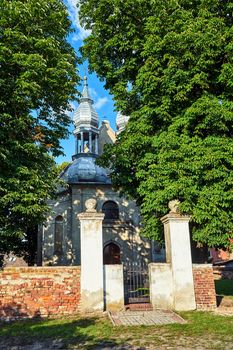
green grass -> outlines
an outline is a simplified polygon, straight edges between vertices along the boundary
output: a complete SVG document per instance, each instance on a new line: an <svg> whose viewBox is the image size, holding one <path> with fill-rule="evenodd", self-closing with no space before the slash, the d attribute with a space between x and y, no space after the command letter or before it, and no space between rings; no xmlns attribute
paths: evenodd
<svg viewBox="0 0 233 350"><path fill-rule="evenodd" d="M9 324L3 324L0 328L0 348L4 341L24 346L37 340L46 342L61 339L67 349L78 345L78 349L90 349L105 344L118 345L145 346L149 344L164 345L172 345L176 347L183 340L191 344L194 342L208 342L210 349L226 349L233 340L233 316L227 317L216 315L206 312L199 312L198 311L181 313L181 316L187 320L187 324L173 324L161 326L127 326L114 327L111 323L108 318L97 318L95 317L83 318L48 320L31 320L14 322ZM222 344L215 347L217 338Z"/></svg>
<svg viewBox="0 0 233 350"><path fill-rule="evenodd" d="M216 280L215 282L216 294L222 296L230 296L233 300L233 280Z"/></svg>

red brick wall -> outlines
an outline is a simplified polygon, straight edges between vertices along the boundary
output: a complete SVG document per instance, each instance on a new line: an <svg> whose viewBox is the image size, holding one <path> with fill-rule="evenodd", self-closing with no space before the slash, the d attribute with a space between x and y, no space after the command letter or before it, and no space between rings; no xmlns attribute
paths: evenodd
<svg viewBox="0 0 233 350"><path fill-rule="evenodd" d="M213 271L212 265L206 264L194 264L193 267L194 286L195 292L196 303L197 309L201 309L214 308L216 307L216 296Z"/></svg>
<svg viewBox="0 0 233 350"><path fill-rule="evenodd" d="M0 271L0 319L4 320L8 320L20 318L45 317L58 317L64 315L72 315L78 313L80 302L80 267L10 267Z"/></svg>

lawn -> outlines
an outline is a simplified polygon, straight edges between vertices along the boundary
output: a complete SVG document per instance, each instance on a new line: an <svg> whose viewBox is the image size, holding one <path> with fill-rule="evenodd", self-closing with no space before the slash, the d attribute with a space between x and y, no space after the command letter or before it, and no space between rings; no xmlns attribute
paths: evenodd
<svg viewBox="0 0 233 350"><path fill-rule="evenodd" d="M59 344L59 349L77 349L81 350L92 349L104 349L106 345L108 348L119 345L119 349L133 349L134 346L140 346L140 350L149 349L196 349L195 344L198 344L198 349L233 349L233 316L221 316L206 312L199 312L198 311L181 313L180 315L187 320L187 324L178 324L151 326L127 326L114 327L107 317L95 317L83 318L79 317L71 319L44 320L36 320L20 321L9 324L2 324L0 331L0 348L6 349L10 346L19 345L23 347L28 345L37 343L42 344L43 348L48 348L52 345Z"/></svg>
<svg viewBox="0 0 233 350"><path fill-rule="evenodd" d="M233 280L216 280L215 282L216 294L220 296L227 296L233 299Z"/></svg>

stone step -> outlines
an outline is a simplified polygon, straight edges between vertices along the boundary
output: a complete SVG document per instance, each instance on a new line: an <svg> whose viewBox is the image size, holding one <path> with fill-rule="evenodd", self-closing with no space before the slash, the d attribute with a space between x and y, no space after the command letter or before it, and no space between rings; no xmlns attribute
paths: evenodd
<svg viewBox="0 0 233 350"><path fill-rule="evenodd" d="M133 304L134 303L125 305L125 310L128 311L152 311L153 309L153 307L151 303L135 303Z"/></svg>

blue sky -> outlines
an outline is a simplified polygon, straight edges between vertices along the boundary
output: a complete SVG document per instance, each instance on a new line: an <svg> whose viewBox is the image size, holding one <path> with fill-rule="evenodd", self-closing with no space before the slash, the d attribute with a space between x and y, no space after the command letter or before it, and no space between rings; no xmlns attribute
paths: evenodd
<svg viewBox="0 0 233 350"><path fill-rule="evenodd" d="M87 73L89 89L92 97L95 103L95 108L98 114L100 119L100 124L103 119L108 119L111 125L114 130L116 129L115 124L116 113L114 110L114 106L112 98L110 94L104 88L103 83L99 81L95 74L91 74ZM68 9L70 19L71 19L75 32L70 35L69 41L76 51L77 53L82 43L84 38L88 36L89 33L82 28L81 28L78 17L78 10L76 6L78 0L63 0ZM74 128L72 124L69 129L71 133L69 139L60 141L66 156L61 156L56 159L56 162L59 164L65 161L71 161L71 157L74 153L75 148L74 143L74 137L72 133ZM83 66L78 66L79 75L82 77L84 76L84 72L88 65L88 63ZM73 109L77 108L77 103L71 100L71 104ZM74 110L70 115L73 121ZM79 86L77 90L82 91L82 86Z"/></svg>

